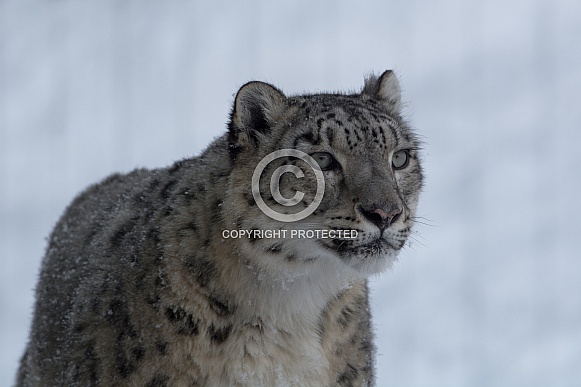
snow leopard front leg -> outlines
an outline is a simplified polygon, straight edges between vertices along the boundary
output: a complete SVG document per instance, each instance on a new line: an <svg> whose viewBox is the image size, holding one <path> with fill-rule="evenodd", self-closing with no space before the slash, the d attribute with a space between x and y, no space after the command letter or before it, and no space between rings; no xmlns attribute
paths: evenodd
<svg viewBox="0 0 581 387"><path fill-rule="evenodd" d="M374 386L374 362L375 348L373 344L373 336L369 306L368 286L365 279L352 284L328 304L321 319L320 328L322 344L331 362L330 375L338 386Z"/></svg>

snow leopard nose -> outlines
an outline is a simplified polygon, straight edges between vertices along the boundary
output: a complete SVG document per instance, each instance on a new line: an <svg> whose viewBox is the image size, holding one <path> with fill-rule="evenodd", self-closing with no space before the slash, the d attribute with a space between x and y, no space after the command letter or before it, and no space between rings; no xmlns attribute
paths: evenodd
<svg viewBox="0 0 581 387"><path fill-rule="evenodd" d="M359 210L364 217L371 222L377 226L380 230L384 230L396 221L400 216L402 212L400 209L395 209L388 213L384 210L380 208L376 208L371 211L367 210L362 207L359 207Z"/></svg>

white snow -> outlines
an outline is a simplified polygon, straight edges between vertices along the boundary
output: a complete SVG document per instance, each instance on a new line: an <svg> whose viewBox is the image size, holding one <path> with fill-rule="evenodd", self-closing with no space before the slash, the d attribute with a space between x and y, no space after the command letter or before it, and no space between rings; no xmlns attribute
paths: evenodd
<svg viewBox="0 0 581 387"><path fill-rule="evenodd" d="M577 235L581 229L581 109L581 49L581 3L567 0L503 1L358 1L228 2L58 1L9 0L0 2L0 255L0 385L11 385L28 333L35 285L46 237L65 207L81 189L115 171L128 171L138 166L157 167L199 152L215 137L223 133L233 95L244 82L254 79L269 81L289 93L360 89L365 74L395 68L403 88L407 115L425 139L426 188L419 206L424 223L391 272L373 279L373 308L377 337L378 386L567 386L581 384L581 268Z"/></svg>

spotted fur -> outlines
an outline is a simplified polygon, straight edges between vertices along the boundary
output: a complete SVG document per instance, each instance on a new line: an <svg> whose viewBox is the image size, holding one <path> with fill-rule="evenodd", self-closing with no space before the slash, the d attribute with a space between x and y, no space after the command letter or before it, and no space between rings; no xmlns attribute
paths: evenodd
<svg viewBox="0 0 581 387"><path fill-rule="evenodd" d="M36 291L36 304L30 337L17 378L18 386L66 385L71 386L121 385L148 386L365 386L374 384L374 348L366 277L389 268L411 233L422 177L417 137L400 115L400 89L394 74L389 70L379 77L369 76L361 93L287 96L269 84L254 81L243 86L236 96L227 133L213 142L200 156L179 161L166 169L140 169L125 175L116 174L87 189L70 205L51 235ZM265 215L255 203L250 182L256 164L274 150L291 148L311 154L331 154L331 162L324 168L325 190L321 205L307 218L291 223L279 222ZM296 165L306 172L301 180L285 174L280 177L280 192L286 199L298 191L306 194L300 203L290 207L279 205L269 191L269 179L261 177L259 191L271 209L293 214L307 207L317 191L313 172L302 160L282 157L264 169L267 178L280 165ZM224 238L223 230L356 230L356 239L262 237ZM403 168L394 167L393 158L396 152L407 160Z"/></svg>

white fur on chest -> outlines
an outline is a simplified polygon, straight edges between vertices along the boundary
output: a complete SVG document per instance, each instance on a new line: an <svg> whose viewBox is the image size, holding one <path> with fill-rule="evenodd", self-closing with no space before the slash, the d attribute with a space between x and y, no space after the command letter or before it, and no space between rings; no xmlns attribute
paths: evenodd
<svg viewBox="0 0 581 387"><path fill-rule="evenodd" d="M296 270L290 270L280 266L268 265L267 260L272 257L261 257L257 258L260 269L248 262L242 264L231 275L237 277L230 282L238 306L238 316L242 322L234 327L223 352L227 359L223 374L225 379L220 382L230 385L251 386L320 386L329 384L329 354L325 353L321 342L320 331L321 317L328 303L332 300L357 277L355 273L337 261L335 257L325 255L321 250L317 260Z"/></svg>
<svg viewBox="0 0 581 387"><path fill-rule="evenodd" d="M327 377L329 364L317 337L311 332L285 332L275 329L269 330L268 328L259 333L246 330L233 340L228 347L230 358L225 370L228 377L223 381L230 385L253 386L320 386L328 383Z"/></svg>

